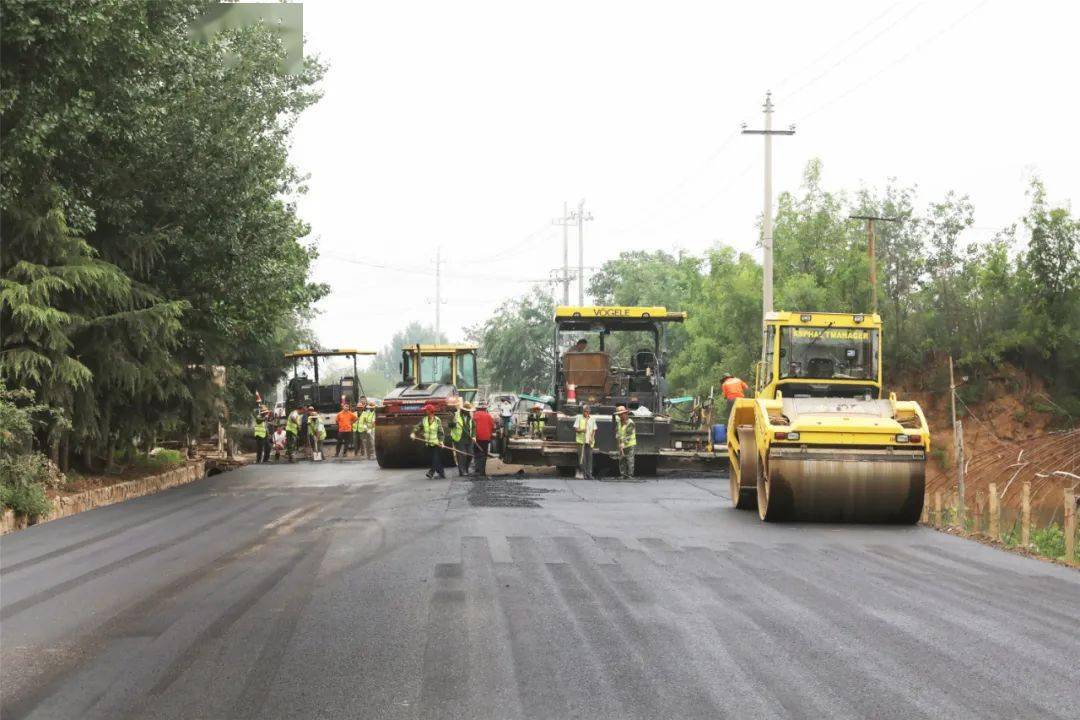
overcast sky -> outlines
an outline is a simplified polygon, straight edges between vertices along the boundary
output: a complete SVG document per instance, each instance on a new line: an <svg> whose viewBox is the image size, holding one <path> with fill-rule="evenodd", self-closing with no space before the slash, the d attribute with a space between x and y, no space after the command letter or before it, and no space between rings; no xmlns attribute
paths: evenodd
<svg viewBox="0 0 1080 720"><path fill-rule="evenodd" d="M341 2L304 2L305 50L329 64L322 101L301 117L291 157L311 181L298 206L321 250L313 275L333 288L313 325L323 345L379 348L412 319L435 324L435 253L441 245L443 261L442 329L455 341L506 298L527 291L562 263L561 229L551 224L566 202L586 201L585 265L593 267L627 249L682 249L698 253L719 242L752 251L762 203L762 140L737 134L741 122L760 128L764 91L773 90L776 127L797 123L797 134L774 143L774 191L795 190L808 159L822 158L827 188L882 186L890 177L918 186L924 203L954 189L970 195L977 212L972 238L1014 221L1024 212L1027 178L1038 172L1054 201L1073 201L1080 193L1080 142L1077 131L1080 4L1071 2L960 1L719 3L715 2ZM576 229L571 232L571 259L576 264Z"/></svg>

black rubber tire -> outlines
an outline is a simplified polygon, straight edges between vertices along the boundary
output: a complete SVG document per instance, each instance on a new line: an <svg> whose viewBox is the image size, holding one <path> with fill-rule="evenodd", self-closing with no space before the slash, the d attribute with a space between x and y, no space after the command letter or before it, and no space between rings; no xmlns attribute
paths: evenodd
<svg viewBox="0 0 1080 720"><path fill-rule="evenodd" d="M758 470L756 442L753 428L738 428L739 450L739 462L740 468L738 476L733 470L729 469L731 503L733 507L740 510L753 510L757 508L757 478Z"/></svg>

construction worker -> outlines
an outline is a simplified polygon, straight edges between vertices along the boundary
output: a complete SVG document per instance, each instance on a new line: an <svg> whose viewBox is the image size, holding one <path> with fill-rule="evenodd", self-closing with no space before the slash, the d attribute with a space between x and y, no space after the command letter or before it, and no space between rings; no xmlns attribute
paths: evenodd
<svg viewBox="0 0 1080 720"><path fill-rule="evenodd" d="M476 462L475 475L486 478L486 464L495 424L494 419L487 409L486 403L480 402L473 416L473 425L475 432L475 458Z"/></svg>
<svg viewBox="0 0 1080 720"><path fill-rule="evenodd" d="M356 454L359 455L362 451L367 460L371 460L375 459L374 443L374 432L376 415L375 410L376 407L374 402L369 402L365 407L358 420L359 430L357 434L357 445Z"/></svg>
<svg viewBox="0 0 1080 720"><path fill-rule="evenodd" d="M723 417L725 423L727 423L730 417L731 411L737 399L745 397L745 393L748 389L748 385L740 379L729 374L725 374L722 379L721 388L723 394L726 401L725 411Z"/></svg>
<svg viewBox="0 0 1080 720"><path fill-rule="evenodd" d="M322 448L322 444L326 437L326 431L322 419L313 407L308 407L308 414L309 418L308 425L309 445L313 459L321 459Z"/></svg>
<svg viewBox="0 0 1080 720"><path fill-rule="evenodd" d="M616 436L619 453L619 464L620 478L629 480L633 478L636 442L636 431L634 422L630 417L629 410L624 406L618 406L616 410Z"/></svg>
<svg viewBox="0 0 1080 720"><path fill-rule="evenodd" d="M335 457L339 457L344 449L345 458L352 446L353 434L353 426L357 419L357 414L353 412L349 403L345 401L336 417L336 421L338 433L338 437L335 449Z"/></svg>
<svg viewBox="0 0 1080 720"><path fill-rule="evenodd" d="M581 414L576 418L574 423L575 437L578 447L579 475L585 479L593 479L592 470L593 466L592 455L597 427L596 419L592 417L589 405L582 405Z"/></svg>
<svg viewBox="0 0 1080 720"><path fill-rule="evenodd" d="M451 443L455 450L455 464L457 467L459 477L467 475L467 470L464 470L461 460L463 453L472 453L469 449L462 447L462 441L465 436L466 422L462 402L460 398L453 398L448 402L448 406L453 406L453 413L450 420L450 429L449 431Z"/></svg>
<svg viewBox="0 0 1080 720"><path fill-rule="evenodd" d="M468 477L473 454L473 446L476 440L476 432L472 417L473 410L472 403L462 403L459 396L457 408L454 413L454 420L450 427L450 438L454 440L455 455L458 465L458 477Z"/></svg>
<svg viewBox="0 0 1080 720"><path fill-rule="evenodd" d="M502 441L504 444L508 438L512 435L513 419L513 413L514 405L508 396L501 401L499 406L502 429Z"/></svg>
<svg viewBox="0 0 1080 720"><path fill-rule="evenodd" d="M530 436L534 438L542 439L545 426L545 418L542 407L538 402L531 409L528 416L528 424Z"/></svg>
<svg viewBox="0 0 1080 720"><path fill-rule="evenodd" d="M286 455L289 462L294 462L294 455L297 451L300 420L300 408L294 408L287 417L285 428L286 436Z"/></svg>
<svg viewBox="0 0 1080 720"><path fill-rule="evenodd" d="M265 408L257 413L253 421L253 430L256 446L256 463L261 463L269 460L270 450L270 441L267 428L269 416Z"/></svg>
<svg viewBox="0 0 1080 720"><path fill-rule="evenodd" d="M587 349L588 340L584 338L579 338L576 342L570 349L568 352L585 352Z"/></svg>
<svg viewBox="0 0 1080 720"><path fill-rule="evenodd" d="M279 461L281 456L282 452L287 452L288 435L281 425L276 425L272 438L272 446L275 463Z"/></svg>
<svg viewBox="0 0 1080 720"><path fill-rule="evenodd" d="M422 441L428 450L430 457L430 466L426 476L430 479L437 475L441 479L445 479L445 475L442 460L442 447L444 436L444 430L441 420L437 417L434 405L428 404L424 406L425 416L414 428L413 437Z"/></svg>

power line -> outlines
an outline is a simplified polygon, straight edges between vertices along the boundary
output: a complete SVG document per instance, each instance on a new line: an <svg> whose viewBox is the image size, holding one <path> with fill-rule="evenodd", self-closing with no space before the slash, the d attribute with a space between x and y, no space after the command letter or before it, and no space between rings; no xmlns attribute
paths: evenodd
<svg viewBox="0 0 1080 720"><path fill-rule="evenodd" d="M897 65L905 61L917 52L952 30L969 17L987 4L990 0L982 0L955 20L938 31L912 47L906 52L893 60L877 71L838 95L798 118L798 122L802 122L820 112L826 108L844 99Z"/></svg>
<svg viewBox="0 0 1080 720"><path fill-rule="evenodd" d="M837 50L842 47L876 23L879 20L887 15L898 6L903 4L904 0L898 0L858 29L853 32L840 41L833 45L827 50L805 66L791 73L773 87L777 89L781 89L804 70L808 70L816 65Z"/></svg>
<svg viewBox="0 0 1080 720"><path fill-rule="evenodd" d="M823 71L782 98L786 102L817 82L845 62L860 52L908 17L925 3L919 2L913 6L905 13L894 20L877 33Z"/></svg>

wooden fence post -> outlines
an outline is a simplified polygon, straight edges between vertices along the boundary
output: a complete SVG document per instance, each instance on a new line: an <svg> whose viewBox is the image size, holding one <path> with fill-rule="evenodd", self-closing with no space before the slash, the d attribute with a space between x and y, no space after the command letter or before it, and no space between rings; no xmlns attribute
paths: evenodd
<svg viewBox="0 0 1080 720"><path fill-rule="evenodd" d="M954 525L959 526L962 531L963 527L960 523L960 496L958 491L954 490L951 506L953 509L953 516L952 520Z"/></svg>
<svg viewBox="0 0 1080 720"><path fill-rule="evenodd" d="M935 516L934 521L935 527L939 528L943 526L942 505L942 490L935 491Z"/></svg>
<svg viewBox="0 0 1080 720"><path fill-rule="evenodd" d="M973 532L978 533L982 532L983 525L982 521L983 509L983 491L980 489L976 490L975 505L973 512Z"/></svg>
<svg viewBox="0 0 1080 720"><path fill-rule="evenodd" d="M924 501L920 521L921 523L926 524L929 522L930 512L930 495L927 491L924 495Z"/></svg>
<svg viewBox="0 0 1080 720"><path fill-rule="evenodd" d="M989 483L988 487L989 499L989 533L991 538L1000 542L1001 537L1000 530L1000 506L996 483Z"/></svg>
<svg viewBox="0 0 1080 720"><path fill-rule="evenodd" d="M1024 481L1022 488L1022 503L1021 526L1021 545L1026 548L1030 545L1031 486L1030 481Z"/></svg>
<svg viewBox="0 0 1080 720"><path fill-rule="evenodd" d="M1065 555L1066 562L1071 565L1077 563L1075 542L1076 534L1076 509L1075 496L1073 490L1067 489L1064 494Z"/></svg>

